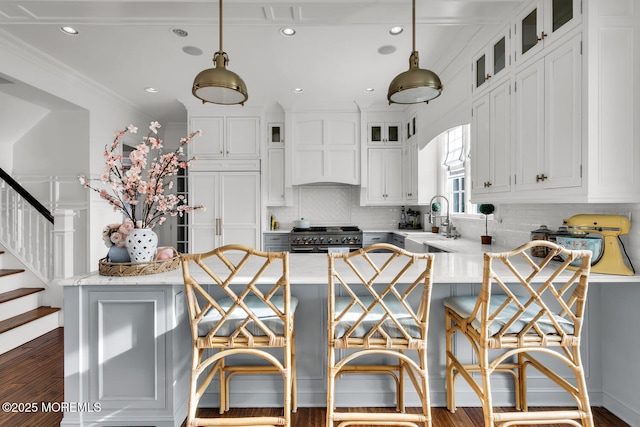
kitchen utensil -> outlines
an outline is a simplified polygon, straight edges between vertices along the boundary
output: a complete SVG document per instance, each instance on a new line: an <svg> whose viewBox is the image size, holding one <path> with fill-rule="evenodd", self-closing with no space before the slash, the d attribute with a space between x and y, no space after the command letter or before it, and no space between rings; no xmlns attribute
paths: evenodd
<svg viewBox="0 0 640 427"><path fill-rule="evenodd" d="M295 220L294 222L294 226L295 228L306 229L310 228L310 221L308 220L304 220L304 218L299 219L301 220Z"/></svg>
<svg viewBox="0 0 640 427"><path fill-rule="evenodd" d="M556 242L568 249L573 250L589 250L592 252L591 265L595 265L600 260L603 250L603 238L600 236L571 236L564 235L560 236L556 236ZM581 261L578 259L571 263L572 266L579 266ZM562 259L565 260L567 256L565 254L561 254Z"/></svg>

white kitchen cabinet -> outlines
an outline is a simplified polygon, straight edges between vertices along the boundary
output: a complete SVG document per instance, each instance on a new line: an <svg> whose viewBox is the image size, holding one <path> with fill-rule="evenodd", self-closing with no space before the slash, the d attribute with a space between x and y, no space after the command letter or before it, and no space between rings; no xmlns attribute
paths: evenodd
<svg viewBox="0 0 640 427"><path fill-rule="evenodd" d="M191 253L205 252L222 245L234 243L246 245L252 247L259 247L260 243L260 173L253 171L224 172L210 171L189 171L189 198L203 204L207 209L189 217L189 247Z"/></svg>
<svg viewBox="0 0 640 427"><path fill-rule="evenodd" d="M323 114L301 113L295 115L294 124L295 137L293 144L292 185L330 182L360 185L360 125L358 114L344 113Z"/></svg>
<svg viewBox="0 0 640 427"><path fill-rule="evenodd" d="M264 234L263 239L263 250L267 252L271 252L290 251L289 232L279 232L277 233L272 233Z"/></svg>
<svg viewBox="0 0 640 427"><path fill-rule="evenodd" d="M368 123L368 141L369 145L399 144L401 141L401 123Z"/></svg>
<svg viewBox="0 0 640 427"><path fill-rule="evenodd" d="M407 204L418 203L418 159L419 155L418 150L417 140L414 140L403 147L403 161L404 169L403 167L404 179L404 202Z"/></svg>
<svg viewBox="0 0 640 427"><path fill-rule="evenodd" d="M393 148L368 148L368 165L366 195L365 204L370 205L395 205L402 204L404 199L403 194L403 152L401 147Z"/></svg>
<svg viewBox="0 0 640 427"><path fill-rule="evenodd" d="M472 104L471 151L472 166L471 171L471 188L472 198L475 203L490 200L477 196L488 194L507 192L511 190L511 146L512 142L511 97L511 82L507 80L478 99Z"/></svg>
<svg viewBox="0 0 640 427"><path fill-rule="evenodd" d="M582 152L582 92L581 76L582 72L581 37L580 34L568 42L556 48L543 58L516 74L515 89L515 140L516 152L515 189L519 194L526 191L556 188L568 188L581 186Z"/></svg>
<svg viewBox="0 0 640 427"><path fill-rule="evenodd" d="M536 55L536 54L549 47L562 36L580 24L582 17L582 10L581 0L535 0L530 3L515 18L516 62L525 60Z"/></svg>
<svg viewBox="0 0 640 427"><path fill-rule="evenodd" d="M268 141L267 139L268 144L284 144L284 123L269 123L268 126Z"/></svg>
<svg viewBox="0 0 640 427"><path fill-rule="evenodd" d="M510 47L511 35L510 29L507 27L486 45L473 58L472 66L473 76L473 91L475 95L489 88L498 84L504 76L508 75L511 63Z"/></svg>
<svg viewBox="0 0 640 427"><path fill-rule="evenodd" d="M204 159L258 159L260 155L260 140L259 135L260 121L259 117L190 117L190 126L191 132L200 129L204 132L194 143L189 145L189 154Z"/></svg>
<svg viewBox="0 0 640 427"><path fill-rule="evenodd" d="M284 147L269 147L267 150L267 162L266 166L267 184L267 197L266 206L280 206L285 205L285 151Z"/></svg>

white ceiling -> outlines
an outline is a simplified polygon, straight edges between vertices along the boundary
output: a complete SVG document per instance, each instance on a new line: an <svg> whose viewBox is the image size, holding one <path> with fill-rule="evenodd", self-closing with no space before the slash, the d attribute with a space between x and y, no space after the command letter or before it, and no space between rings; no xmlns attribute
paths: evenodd
<svg viewBox="0 0 640 427"><path fill-rule="evenodd" d="M411 45L411 0L331 0L273 1L227 0L223 3L223 46L230 59L229 68L245 80L249 93L248 106L270 106L275 103L307 109L354 108L354 102L364 106L385 106L388 85L394 76L407 69ZM152 117L164 122L185 119L185 103L197 102L191 94L192 79L203 69L212 67L212 55L219 48L218 25L218 2L201 0L68 0L0 0L0 31L5 31L139 106ZM440 73L485 25L501 25L522 0L416 0L416 47L420 54L420 66ZM63 25L70 25L80 31L78 36L67 36L58 29ZM297 32L294 37L283 37L278 30L284 26L293 26ZM391 36L387 30L396 25L404 26L405 30L400 36ZM188 37L178 37L171 32L175 27L188 31ZM201 49L202 55L189 55L182 50L186 47ZM159 92L153 95L143 91L150 86ZM295 86L304 91L298 94L291 92ZM373 93L364 92L368 87L376 89ZM0 85L0 91L9 85Z"/></svg>

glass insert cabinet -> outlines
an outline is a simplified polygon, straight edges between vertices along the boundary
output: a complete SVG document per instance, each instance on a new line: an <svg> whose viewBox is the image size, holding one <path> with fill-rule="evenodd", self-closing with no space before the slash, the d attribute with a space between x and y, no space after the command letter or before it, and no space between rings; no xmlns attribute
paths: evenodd
<svg viewBox="0 0 640 427"><path fill-rule="evenodd" d="M504 28L501 32L476 55L473 63L474 77L474 90L478 90L483 89L489 86L492 80L495 80L506 74L510 64L509 53L509 47L510 33L509 28Z"/></svg>
<svg viewBox="0 0 640 427"><path fill-rule="evenodd" d="M534 2L517 17L515 30L517 42L516 51L516 61L535 54L553 41L573 28L581 21L581 9L580 0L539 0Z"/></svg>

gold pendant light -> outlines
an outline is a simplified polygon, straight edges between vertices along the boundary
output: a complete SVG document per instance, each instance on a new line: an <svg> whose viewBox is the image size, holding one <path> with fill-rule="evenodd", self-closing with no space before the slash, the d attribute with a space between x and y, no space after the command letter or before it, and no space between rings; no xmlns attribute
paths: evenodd
<svg viewBox="0 0 640 427"><path fill-rule="evenodd" d="M389 86L387 98L390 104L394 103L403 104L411 104L427 102L441 95L443 87L439 77L432 71L419 68L419 55L415 47L415 0L412 0L412 51L409 60L409 70L400 74L393 79Z"/></svg>
<svg viewBox="0 0 640 427"><path fill-rule="evenodd" d="M226 66L229 61L227 53L223 51L222 43L223 37L222 28L223 24L222 11L222 0L219 0L219 34L220 46L219 51L215 53L213 59L216 67L201 71L194 80L192 90L192 94L204 103L211 103L227 105L239 104L244 105L248 98L247 88L242 78L235 73L226 69Z"/></svg>

